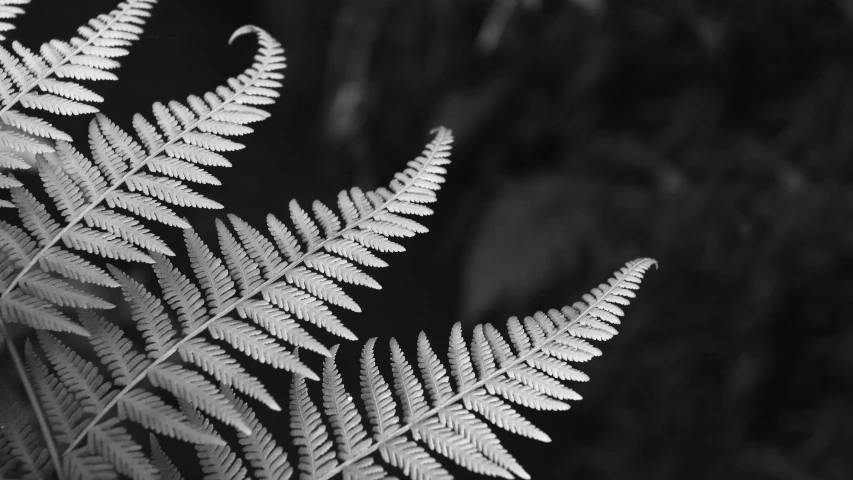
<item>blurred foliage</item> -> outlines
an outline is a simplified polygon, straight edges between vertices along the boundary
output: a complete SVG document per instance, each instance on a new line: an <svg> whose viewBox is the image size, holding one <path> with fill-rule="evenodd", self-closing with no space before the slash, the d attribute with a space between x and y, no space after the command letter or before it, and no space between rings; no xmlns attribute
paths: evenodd
<svg viewBox="0 0 853 480"><path fill-rule="evenodd" d="M352 328L362 338L395 336L405 344L426 329L438 351L452 322L498 321L571 302L631 257L654 256L661 262L630 309L621 335L604 347L606 355L584 366L593 381L577 389L586 398L568 413L535 415L555 441L544 446L502 435L535 479L703 478L853 479L853 227L853 0L339 0L246 0L236 9L204 0L163 1L149 27L150 43L140 42L140 58L128 61L116 90L138 94L108 97L107 114L125 120L152 102L206 88L234 70L240 52L224 51L224 40L241 23L266 26L288 49L289 77L272 117L234 158L233 176L211 196L255 224L269 211L282 211L290 198L330 200L336 190L354 183L369 189L387 181L438 123L454 129L458 140L447 189L428 225L434 232L406 245L410 252L389 258L392 267L375 276L386 289L354 295L365 311ZM168 50L197 52L194 64L175 65ZM161 60L163 72L146 70L145 51ZM211 214L198 214L191 222L212 230ZM356 355L357 348L344 346L340 355ZM162 81L166 72L189 72Z"/></svg>

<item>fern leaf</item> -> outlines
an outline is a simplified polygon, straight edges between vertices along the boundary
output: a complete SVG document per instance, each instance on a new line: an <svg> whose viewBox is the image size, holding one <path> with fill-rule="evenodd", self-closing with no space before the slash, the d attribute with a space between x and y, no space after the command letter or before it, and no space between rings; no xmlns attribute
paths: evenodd
<svg viewBox="0 0 853 480"><path fill-rule="evenodd" d="M111 390L111 385L105 381L98 371L97 366L81 357L69 347L65 346L55 337L47 333L40 331L38 335L38 340L48 359L53 366L63 384L71 391L86 413L93 413L102 409L114 394Z"/></svg>
<svg viewBox="0 0 853 480"><path fill-rule="evenodd" d="M56 439L61 444L69 444L77 432L84 415L83 411L73 394L48 368L35 351L31 343L28 339L25 345L25 352L29 374L34 384L40 400Z"/></svg>
<svg viewBox="0 0 853 480"><path fill-rule="evenodd" d="M69 332L84 336L89 336L86 331L46 301L26 294L20 291L15 291L0 299L0 311L5 321L15 322L41 329L48 330Z"/></svg>
<svg viewBox="0 0 853 480"><path fill-rule="evenodd" d="M425 449L416 443L400 437L393 437L385 442L379 450L382 459L390 465L401 469L406 476L414 480L449 480L453 478ZM332 477L319 477L323 479Z"/></svg>
<svg viewBox="0 0 853 480"><path fill-rule="evenodd" d="M248 254L241 244L237 241L221 220L217 219L216 224L221 249L227 266L231 276L236 282L241 294L244 295L256 289L259 285L263 283L258 265L250 259Z"/></svg>
<svg viewBox="0 0 853 480"><path fill-rule="evenodd" d="M63 457L63 469L68 477L74 480L111 480L117 477L118 474L109 461L100 455L91 453L88 448L74 450L70 452Z"/></svg>
<svg viewBox="0 0 853 480"><path fill-rule="evenodd" d="M276 270L281 265L282 261L277 251L270 241L255 229L235 215L229 215L228 218L235 229L243 246L245 246L248 254L253 260L259 264L263 271L265 279L270 277Z"/></svg>
<svg viewBox="0 0 853 480"><path fill-rule="evenodd" d="M249 396L257 399L275 411L281 411L280 407L268 392L265 386L256 378L245 371L233 357L220 347L209 343L199 338L195 338L181 345L178 351L182 359L186 362L193 363L216 378L222 384L236 388Z"/></svg>
<svg viewBox="0 0 853 480"><path fill-rule="evenodd" d="M72 287L64 281L39 271L33 271L21 279L19 283L22 292L43 299L60 306L67 306L79 308L89 308L106 309L113 308L114 305L99 298L82 292Z"/></svg>
<svg viewBox="0 0 853 480"><path fill-rule="evenodd" d="M562 390L550 386L545 379L561 386L560 380L587 381L586 377L559 358L546 353L544 349L564 346L566 336L573 336L573 328L592 318L596 329L602 327L594 322L603 310L621 318L624 313L618 305L626 305L654 260L640 259L628 263L607 282L594 289L583 301L559 311L539 312L521 321L513 316L507 324L511 342L507 343L501 333L492 325L476 326L469 350L458 323L451 331L449 350L450 376L423 333L418 338L418 366L431 402L425 399L424 388L396 341L390 341L391 360L395 388L393 393L379 372L374 356L375 339L368 340L362 351L361 362L362 400L374 433L372 443L365 441L359 413L355 405L344 403L347 398L334 362L334 349L324 368L323 393L340 461L335 468L327 468L318 476L316 467L302 469L323 480L358 467L377 452L385 463L402 470L408 478L451 478L421 444L473 472L506 478L530 477L503 446L488 424L543 441L551 439L501 399L538 409L566 409L569 405L560 401ZM331 442L325 439L321 416L311 407L307 389L295 383L297 395L292 395L292 419L314 434L313 446L328 457ZM317 459L301 448L301 466L317 465ZM588 351L593 347L580 339L578 351ZM398 401L404 416L399 420L396 411ZM576 394L570 399L581 399Z"/></svg>
<svg viewBox="0 0 853 480"><path fill-rule="evenodd" d="M149 435L149 442L151 446L152 454L152 460L160 475L162 480L183 480L183 478L178 470L162 449L154 434L153 433Z"/></svg>
<svg viewBox="0 0 853 480"><path fill-rule="evenodd" d="M383 441L398 429L399 420L397 416L395 404L388 385L380 373L375 361L374 352L375 339L370 339L363 348L361 356L361 395L366 407L368 419L373 427L375 441Z"/></svg>
<svg viewBox="0 0 853 480"><path fill-rule="evenodd" d="M197 286L179 271L164 256L153 254L155 260L154 269L163 293L164 298L176 313L186 335L200 327L208 318L201 292Z"/></svg>
<svg viewBox="0 0 853 480"><path fill-rule="evenodd" d="M64 223L53 220L44 207L27 192L19 189L13 192L12 202L18 209L27 232L37 240L40 249L29 253L29 257L3 289L1 302L11 303L21 282L36 265L69 277L113 286L114 282L86 262L54 251L59 241L66 247L85 251L101 257L149 263L153 263L152 258L134 246L169 255L174 253L136 219L104 208L103 203L111 208L119 207L147 219L181 227L190 226L159 200L186 206L218 208L219 204L190 191L180 180L138 172L152 161L151 172L173 174L196 180L213 178L197 167L163 155L169 155L162 136L140 117L135 117L134 124L144 140L140 142L101 114L90 123L89 132L93 162L62 142L57 145L61 168L54 165L43 166L40 170L46 189L64 217ZM105 59L122 54L121 45L138 37L142 21L154 0L131 0L109 15L100 17L79 32L83 38L68 43L52 42L42 48L43 60L38 60L21 48L16 49L23 57L23 62L11 53L0 53L20 89L37 74L27 70L29 64L38 69L45 68L59 76L92 77L93 71L113 65ZM255 62L239 79L228 82L234 89L204 96L210 105L208 111L190 124L178 127L168 145L179 143L198 129L198 123L253 94L244 93L258 82L268 85L276 76L275 71L281 68L281 48L269 35L258 29L249 29L258 35L262 49ZM18 307L13 319L38 328L71 329L61 314L26 299L28 303L24 313ZM26 139L23 134L0 129L5 138ZM121 32L107 43L96 41L111 32ZM202 154L197 160L209 160L209 156Z"/></svg>
<svg viewBox="0 0 853 480"><path fill-rule="evenodd" d="M335 434L339 452L338 459L347 461L353 454L370 446L372 442L364 429L361 416L356 408L352 398L345 390L335 360L338 347L334 346L330 352L330 356L326 358L324 365L323 384L324 407Z"/></svg>
<svg viewBox="0 0 853 480"><path fill-rule="evenodd" d="M91 227L96 227L112 234L128 243L137 245L147 250L161 253L166 255L173 256L174 252L159 238L142 225L135 219L126 216L107 209L96 207L84 215L84 219L87 225Z"/></svg>
<svg viewBox="0 0 853 480"><path fill-rule="evenodd" d="M176 215L173 211L156 200L136 193L113 191L106 194L105 201L108 206L122 208L148 220L153 220L171 226L182 228L189 228L190 225L184 220Z"/></svg>
<svg viewBox="0 0 853 480"><path fill-rule="evenodd" d="M390 344L391 348L392 364L395 388L397 395L400 399L403 413L403 423L417 423L429 409L424 397L423 387L405 358L396 340L392 339Z"/></svg>
<svg viewBox="0 0 853 480"><path fill-rule="evenodd" d="M241 317L250 319L276 337L297 347L304 348L328 357L329 351L323 345L300 327L288 314L264 301L254 300L240 304L237 311Z"/></svg>
<svg viewBox="0 0 853 480"><path fill-rule="evenodd" d="M310 271L303 267L299 266L291 269L285 274L285 279L292 285L307 292L316 297L327 302L355 312L361 312L361 309L355 301L348 295L344 292L342 288L332 281L324 276L318 273Z"/></svg>
<svg viewBox="0 0 853 480"><path fill-rule="evenodd" d="M228 399L234 403L252 430L250 434L239 433L239 442L242 447L245 456L254 470L254 479L259 480L288 480L292 474L292 468L287 459L287 454L276 443L270 434L257 419L254 413L245 402L234 397L227 388L223 391Z"/></svg>
<svg viewBox="0 0 853 480"><path fill-rule="evenodd" d="M159 156L148 161L147 166L148 170L154 173L159 173L182 180L204 184L221 185L221 182L214 176L202 169L190 163L174 158L166 156Z"/></svg>
<svg viewBox="0 0 853 480"><path fill-rule="evenodd" d="M294 375L291 388L291 419L290 426L294 444L299 447L300 461L298 468L309 478L320 478L328 471L335 468L337 464L327 430L321 419L321 415L308 394L304 379L299 375Z"/></svg>
<svg viewBox="0 0 853 480"><path fill-rule="evenodd" d="M90 201L108 189L107 184L99 169L87 158L79 152L68 142L60 141L56 143L56 153L64 171L74 180L75 184L82 192L86 199Z"/></svg>
<svg viewBox="0 0 853 480"><path fill-rule="evenodd" d="M337 446L339 461L347 461L372 445L372 441L363 427L362 418L357 409L352 397L346 392L340 375L335 364L336 346L332 350L324 365L323 387L324 407L325 411L333 428ZM386 471L369 456L343 470L344 478L353 479L371 479L386 478Z"/></svg>
<svg viewBox="0 0 853 480"><path fill-rule="evenodd" d="M264 299L282 309L293 313L300 319L305 319L318 326L327 330L332 333L350 340L354 340L358 338L337 319L320 300L301 290L292 287L283 282L279 282L263 289Z"/></svg>
<svg viewBox="0 0 853 480"><path fill-rule="evenodd" d="M118 283L113 279L103 270L95 266L88 261L77 255L57 247L52 247L41 257L39 266L47 271L58 273L66 278L108 287L117 287Z"/></svg>
<svg viewBox="0 0 853 480"><path fill-rule="evenodd" d="M298 204L295 200L291 200L289 205L291 217L302 240L306 243L309 250L314 249L321 241L318 227L310 217Z"/></svg>
<svg viewBox="0 0 853 480"><path fill-rule="evenodd" d="M204 290L210 313L215 314L225 309L232 303L231 299L235 294L233 281L219 258L217 259L196 233L185 229L185 240L194 272Z"/></svg>
<svg viewBox="0 0 853 480"><path fill-rule="evenodd" d="M62 238L63 243L69 248L80 250L108 258L145 263L153 263L153 261L149 256L142 253L131 245L124 241L107 232L100 232L84 226L77 224L72 226Z"/></svg>
<svg viewBox="0 0 853 480"><path fill-rule="evenodd" d="M199 445L195 446L205 480L242 480L247 478L247 472L240 459L232 452L227 444L220 445ZM185 401L181 408L195 426L211 435L219 436L208 420L204 417L198 411ZM247 434L252 432L247 430Z"/></svg>
<svg viewBox="0 0 853 480"><path fill-rule="evenodd" d="M54 127L44 120L26 115L13 109L0 113L0 121L35 136L49 138L55 140L60 140L68 142L72 140L69 135Z"/></svg>
<svg viewBox="0 0 853 480"><path fill-rule="evenodd" d="M135 191L139 191L144 194L172 204L197 208L220 209L222 205L203 196L192 191L179 181L170 179L165 179L145 174L137 174L126 177L125 181L131 192Z"/></svg>
<svg viewBox="0 0 853 480"><path fill-rule="evenodd" d="M302 329L294 319L305 320L346 338L356 338L330 310L326 302L358 311L358 306L333 280L337 280L379 287L350 261L371 265L384 264L366 250L372 246L385 250L399 250L388 239L363 229L373 215L385 211L388 202L397 201L395 195L413 188L420 190L419 172L413 170L407 185L396 179L384 193L366 192L354 188L345 194L354 211L343 215L348 225L339 229L339 221L323 207L316 206L317 221L330 236L322 237L316 221L294 203L290 206L298 239L283 222L268 215L268 225L272 241L234 216L230 218L236 237L222 221L217 224L224 259L220 258L191 230L185 230L185 241L193 273L190 277L182 275L162 256L154 254L155 268L166 302L176 313L183 328L183 337L163 351L122 389L107 408L111 408L144 377L197 406L211 415L245 432L245 425L217 395L217 391L204 376L167 361L176 352L222 381L277 408L258 386L237 383L242 370L218 349L196 337L206 331L257 360L290 370L302 377L319 378L280 344L279 340L326 355L331 354L327 348ZM231 89L218 89L216 98L205 96L206 107L198 98L190 97L192 112L174 106L155 106L155 118L165 138L177 138L181 128L218 106ZM440 129L421 157L415 160L422 174L433 164L446 164L449 147L453 139L448 131ZM375 478L383 470L366 460L351 468L353 478ZM261 116L254 107L230 105L231 111ZM242 318L257 324L261 330L228 315L235 311ZM350 260L333 256L334 249L349 253ZM277 48L266 48L272 53L269 61L274 65ZM106 414L106 410L84 428L83 432ZM383 425L400 422L389 417L383 421ZM151 307L152 315L159 315L159 309ZM432 471L428 461L421 468ZM79 433L71 447L82 437ZM120 283L127 283L116 273Z"/></svg>
<svg viewBox="0 0 853 480"><path fill-rule="evenodd" d="M39 137L65 141L71 141L69 136L42 119L16 111L16 106L64 115L77 115L98 112L90 103L102 101L101 97L75 82L56 80L67 77L82 80L115 80L115 74L105 71L120 65L113 58L125 55L129 52L122 47L139 38L140 28L156 0L129 0L119 4L118 9L94 19L78 30L79 35L66 42L55 40L42 44L38 54L16 42L12 43L12 52L0 45L0 79L0 138L0 142L13 149L34 154L51 152L55 149L41 141ZM14 16L22 11L12 5L15 0L4 0L0 5L0 19L5 15ZM0 20L0 32L11 25ZM114 39L117 34L123 36L121 40Z"/></svg>
<svg viewBox="0 0 853 480"><path fill-rule="evenodd" d="M178 398L197 406L212 416L246 433L251 431L230 402L223 396L215 386L201 375L176 364L155 364L149 372L148 377L154 386L163 388L169 391Z"/></svg>

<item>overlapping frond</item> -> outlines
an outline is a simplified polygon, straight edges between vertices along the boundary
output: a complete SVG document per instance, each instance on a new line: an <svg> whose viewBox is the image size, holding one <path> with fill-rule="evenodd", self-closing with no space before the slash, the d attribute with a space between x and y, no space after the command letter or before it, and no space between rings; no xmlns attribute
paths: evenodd
<svg viewBox="0 0 853 480"><path fill-rule="evenodd" d="M466 345L459 323L452 328L448 352L449 371L435 353L425 335L421 333L417 345L417 373L396 341L391 340L392 389L377 368L374 356L374 339L364 346L361 359L361 401L364 405L371 431L369 436L356 404L343 386L333 356L328 359L323 374L323 413L315 406L303 378L295 375L291 392L291 431L296 445L301 445L299 469L312 479L329 479L342 473L345 478L378 479L387 477L385 468L372 459L377 452L384 463L397 468L407 477L414 479L450 478L449 474L428 449L473 472L503 478L530 477L500 442L488 424L535 439L549 441L548 437L524 418L510 403L546 410L566 410L568 399L580 399L579 395L562 384L560 380L587 381L588 376L568 365L602 353L587 340L607 340L615 334L613 327L624 314L621 306L628 305L648 269L657 263L651 259L640 259L628 263L611 278L573 305L520 319L513 317L508 323L509 342L493 325L477 325L470 346Z"/></svg>
<svg viewBox="0 0 853 480"><path fill-rule="evenodd" d="M12 203L17 207L22 226L0 223L0 247L9 257L0 264L2 291L0 309L4 320L21 323L35 328L66 331L85 335L84 330L55 307L108 308L109 304L76 290L63 279L47 276L48 271L68 279L115 287L118 283L100 268L71 250L80 250L106 258L151 263L155 254L174 255L173 250L143 225L143 218L183 228L190 226L165 204L206 208L221 208L219 204L192 191L184 181L213 182L200 166L229 164L217 151L238 146L220 135L242 134L252 130L245 124L266 118L269 114L255 106L272 102L283 65L282 51L277 42L265 32L255 27L244 27L235 34L256 33L261 46L251 67L204 97L190 96L186 103L155 104L153 110L158 128L137 113L133 123L136 136L128 134L100 113L90 124L89 135L92 157L88 158L61 139L56 144L57 163L41 163L39 172L46 190L63 218L57 218L33 195L22 187L12 189ZM137 0L140 9L127 8L137 13L152 0ZM125 25L116 19L112 26Z"/></svg>
<svg viewBox="0 0 853 480"><path fill-rule="evenodd" d="M101 375L96 365L86 360L50 334L39 332L39 343L48 363L30 343L25 346L29 374L42 403L57 444L62 447L68 447L106 403L116 398L117 389L112 385L124 383L128 374L137 371L145 361L144 356L135 350L118 327L95 315L83 315L84 324L92 333L92 340L101 363L107 365L113 378L112 382ZM194 426L182 412L163 400L162 393L136 388L121 397L117 403L117 416L98 423L86 431L88 446L65 451L63 466L65 478L81 479L98 478L114 478L117 472L133 478L158 478L156 470L138 443L120 422L126 419L152 431L195 444L224 444L220 438ZM164 388L183 401L191 401L213 415L231 410L231 417L217 416L225 421L231 420L242 425L242 417L214 386L209 385L204 393L192 392L190 388ZM158 386L167 381L169 373L161 374L159 370L151 373L151 382Z"/></svg>
<svg viewBox="0 0 853 480"><path fill-rule="evenodd" d="M234 397L228 386L223 388L223 394L236 405L249 425L249 431L239 433L239 442L243 455L241 459L227 444L218 444L196 445L196 451L205 480L240 480L250 478L256 480L287 480L292 475L292 469L287 459L287 455L276 443L272 437L256 418L254 412L242 401ZM153 433L150 438L153 462L158 469L163 480L183 480L183 477L172 461L163 451ZM190 404L182 401L182 410L196 428L213 436L218 436L211 423Z"/></svg>
<svg viewBox="0 0 853 480"><path fill-rule="evenodd" d="M30 113L24 113L19 109L41 110L60 115L77 115L98 112L92 103L102 102L103 98L80 84L80 80L114 80L118 77L110 71L120 66L115 58L129 54L126 48L138 38L156 0L127 0L122 2L111 12L97 16L78 29L78 35L67 41L54 39L42 44L38 52L34 52L16 41L12 42L10 50L0 44L0 140L0 171L33 168L38 154L49 154L55 151L51 142L44 140L71 141L69 136L46 121ZM29 2L24 0L0 0L0 32L9 30L12 25L1 20L13 18L24 11L18 5ZM20 187L21 183L12 176L0 172L0 189ZM0 199L0 207L13 207L14 203ZM1 32L0 41L5 38Z"/></svg>
<svg viewBox="0 0 853 480"><path fill-rule="evenodd" d="M295 346L329 356L331 351L308 332L299 321L311 323L350 340L356 338L335 315L330 306L359 309L335 281L379 288L377 283L355 265L384 266L368 249L383 251L403 249L385 237L404 231L411 235L412 221L389 211L407 211L408 206L434 201L447 164L452 134L440 128L426 150L392 181L390 187L367 192L354 188L338 196L343 221L329 208L315 201L313 218L294 201L289 208L295 231L271 215L268 219L269 237L234 216L229 216L230 226L217 221L221 258L193 230L185 229L185 240L193 272L188 276L175 267L165 255L153 253L154 267L162 292L162 299L115 268L110 271L122 286L145 342L147 357L142 361L136 353L123 362L116 362L116 347L103 348L104 361L117 376L116 383L125 387L89 424L94 425L144 378L175 392L183 381L190 382L189 373L177 374L177 370L193 372L192 382L209 381L194 368L209 374L220 383L260 401L273 410L281 409L261 382L241 366L245 361L237 352L258 361L313 379L320 379L293 354ZM232 412L206 409L207 413L246 432L246 425L236 422ZM181 327L182 335L176 334L166 310L171 310ZM215 389L197 387L198 392L216 396ZM129 350L123 339L111 342ZM163 372L171 372L170 382L164 383ZM175 353L186 365L175 363ZM195 405L203 400L186 398ZM211 339L200 336L208 330ZM76 435L79 442L86 430ZM420 208L419 214L430 213Z"/></svg>

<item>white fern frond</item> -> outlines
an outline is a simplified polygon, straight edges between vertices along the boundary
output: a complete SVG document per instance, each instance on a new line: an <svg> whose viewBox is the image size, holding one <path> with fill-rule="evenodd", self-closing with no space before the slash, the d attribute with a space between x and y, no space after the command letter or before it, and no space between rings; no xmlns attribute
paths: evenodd
<svg viewBox="0 0 853 480"><path fill-rule="evenodd" d="M57 142L58 164L43 163L39 169L46 191L64 218L56 219L41 202L20 187L12 190L12 202L19 210L26 235L20 239L17 231L5 233L5 237L15 236L20 244L35 243L39 248L27 251L27 261L16 260L16 275L3 285L0 302L11 301L26 275L38 268L51 271L70 278L114 286L115 282L86 261L70 256L66 249L82 250L100 257L146 263L154 262L146 250L166 255L175 255L172 250L136 218L113 209L122 209L142 218L184 228L190 226L165 204L220 209L219 204L190 190L181 179L214 183L211 174L168 153L170 146L188 145L186 136L198 131L202 122L213 121L214 113L226 111L245 100L256 83L278 87L283 59L278 43L264 31L253 27L239 32L256 34L261 45L252 66L236 79L204 96L204 102L194 95L188 101L198 116L185 125L175 125L173 133L161 132L137 114L133 125L142 141L138 141L100 113L90 124L89 132L92 160L78 152L67 142ZM122 5L122 13L101 17L80 34L90 39L93 29L110 29L107 23L134 37L138 35L136 23L128 23L130 18L144 17L154 0L134 0ZM36 328L58 327L56 316L39 318L37 312L29 315L16 315L14 320ZM62 56L78 47L62 43L52 43L43 50ZM83 48L80 52L88 61L110 52ZM190 111L178 102L170 102L171 111ZM61 65L63 60L45 59L47 65ZM20 65L20 82L25 82L27 74ZM155 103L155 116L167 107ZM198 147L192 146L194 154L207 158ZM256 113L253 117L258 120L266 117ZM75 68L84 65L75 59ZM153 173L141 173L146 167ZM83 45L85 40L71 42Z"/></svg>
<svg viewBox="0 0 853 480"><path fill-rule="evenodd" d="M80 115L99 111L91 103L101 102L103 98L75 82L60 80L68 77L77 80L116 80L116 75L108 71L120 65L114 58L129 54L126 47L139 38L141 27L157 0L128 0L120 3L115 10L92 19L78 30L78 35L67 41L52 40L41 45L38 54L14 41L10 50L0 44L0 141L5 147L31 155L53 152L55 148L38 137L62 141L72 141L69 136L42 119L16 110L18 106L29 109L41 110L60 115ZM0 0L0 32L7 30L10 25L1 19L11 18L23 11L14 4L26 3L14 0ZM1 188L10 188L8 183L0 182ZM0 33L0 40L6 38Z"/></svg>
<svg viewBox="0 0 853 480"><path fill-rule="evenodd" d="M107 367L114 379L112 383L102 378L97 367L49 334L39 332L39 342L55 372L51 372L28 342L26 349L28 368L58 443L67 448L63 467L71 478L89 478L74 475L104 475L108 478L112 470L134 478L159 478L139 445L119 422L129 420L149 430L196 444L224 444L220 438L192 424L183 413L167 403L155 392L136 387L118 398L112 385L126 385L149 364L118 327L95 315L86 314L81 317L85 326L92 332L92 341L101 363ZM173 393L181 400L192 401L221 419L243 425L239 414L214 386L192 371L176 366L164 366L149 373L152 383ZM115 402L119 416L90 424L109 402ZM88 452L72 448L81 435L86 435ZM137 302L145 299L144 292L136 292Z"/></svg>
<svg viewBox="0 0 853 480"><path fill-rule="evenodd" d="M182 344L178 350L180 357L186 362L195 364L215 378L224 385L232 387L255 399L259 400L273 410L280 411L280 407L268 392L266 387L255 377L246 372L234 358L218 345L212 344L200 338L195 338L190 341Z"/></svg>
<svg viewBox="0 0 853 480"><path fill-rule="evenodd" d="M212 338L223 341L254 359L311 379L320 379L281 342L329 356L329 349L304 330L297 320L306 321L348 339L357 338L332 312L330 305L342 306L358 311L358 307L334 280L377 287L376 282L356 268L351 261L331 254L335 247L351 253L352 261L370 265L384 264L367 252L368 245L358 244L363 224L373 221L371 216L385 211L387 203L398 201L396 196L412 189L421 190L418 172L408 168L411 173L398 175L388 189L365 193L355 187L344 194L355 207L354 211L343 215L351 222L339 230L333 214L319 206L315 209L322 218L317 221L330 236L323 236L314 220L295 203L291 203L292 220L302 240L298 239L283 222L270 218L268 225L271 237L267 237L237 217L229 217L233 231L223 222L217 222L222 258L203 242L199 235L189 229L185 229L185 241L193 275L182 274L163 255L151 254L156 262L154 266L163 294L163 300L146 305L150 315L159 316L161 307L170 306L181 325L183 336L174 343L148 350L152 361L124 386L116 398L88 425L93 425L107 414L111 408L141 380L147 378L216 418L245 432L245 426L205 377L173 362L175 352L186 362L195 364L221 382L261 401L275 410L279 407L259 382L243 373L242 360L228 355L215 344L197 337L209 329ZM416 163L424 173L433 165L445 165L453 138L449 131L440 128ZM155 108L155 115L166 137L183 122L192 121L186 110ZM369 232L369 244L383 245L384 237ZM128 284L122 273L112 270L119 283ZM84 437L80 432L72 447ZM244 320L231 317L233 311Z"/></svg>
<svg viewBox="0 0 853 480"><path fill-rule="evenodd" d="M252 467L255 480L282 480L290 478L292 473L292 468L287 459L287 453L280 447L276 443L272 436L256 417L255 413L241 400L236 398L226 387L223 392L238 408L251 429L251 434L239 433L239 442L246 458Z"/></svg>
<svg viewBox="0 0 853 480"><path fill-rule="evenodd" d="M584 381L588 380L557 356L548 354L548 348L562 348L567 343L577 342L578 352L593 348L585 340L578 340L574 328L591 320L596 329L603 328L595 319L604 317L600 311L610 312L609 323L616 324L624 313L619 306L628 304L647 270L657 263L651 259L640 259L628 263L610 279L572 306L533 315L522 320L511 318L507 325L512 345L491 325L477 327L469 350L458 323L452 328L449 347L450 373L444 366L424 334L420 335L417 346L419 378L395 340L391 340L391 364L394 381L393 393L377 367L374 356L374 339L369 340L362 350L361 363L362 403L373 431L372 441L366 438L360 414L342 384L332 355L324 366L323 391L328 422L333 428L337 457L333 456L321 414L314 408L304 381L297 375L291 395L291 425L294 441L300 447L300 469L315 479L326 480L342 473L348 478L382 478L384 471L359 476L346 473L364 466L377 452L385 463L401 470L406 477L414 479L451 478L447 472L422 445L472 472L505 478L530 477L500 443L489 424L542 441L551 440L502 399L534 408L549 409L561 404L562 390L553 388L543 378L560 385L559 380ZM402 419L397 416L398 404L402 410ZM576 393L571 399L581 399Z"/></svg>
<svg viewBox="0 0 853 480"><path fill-rule="evenodd" d="M180 473L171 460L165 453L159 443L154 434L149 434L149 444L151 445L152 455L152 460L160 475L162 480L184 480Z"/></svg>
<svg viewBox="0 0 853 480"><path fill-rule="evenodd" d="M112 418L96 426L89 431L87 436L89 448L94 450L113 465L116 471L135 480L156 480L159 476L157 470L144 453L141 446L131 437L123 426L119 425L119 418Z"/></svg>
<svg viewBox="0 0 853 480"><path fill-rule="evenodd" d="M307 478L318 478L338 466L328 433L318 409L309 396L304 378L299 375L294 375L292 382L290 394L291 415L290 428L294 443L298 448L300 459L298 467Z"/></svg>
<svg viewBox="0 0 853 480"><path fill-rule="evenodd" d="M171 393L176 397L197 406L211 416L244 432L250 432L249 428L231 403L225 398L217 387L203 376L196 372L174 363L154 365L148 374L148 378L155 387L163 388Z"/></svg>

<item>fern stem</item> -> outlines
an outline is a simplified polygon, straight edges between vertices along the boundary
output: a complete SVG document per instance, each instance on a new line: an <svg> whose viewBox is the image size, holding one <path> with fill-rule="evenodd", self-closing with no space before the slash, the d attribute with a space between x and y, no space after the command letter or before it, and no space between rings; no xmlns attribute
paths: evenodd
<svg viewBox="0 0 853 480"><path fill-rule="evenodd" d="M458 402L468 395L483 387L488 383L498 378L515 367L525 362L528 358L537 353L557 337L567 332L569 328L575 325L591 311L615 289L621 286L621 280L641 267L645 266L650 259L642 259L627 272L598 299L595 303L591 304L573 320L569 321L566 325L556 331L537 346L533 347L526 353L517 357L516 360L501 368L496 370L490 375L472 384L447 400L427 411L416 420L408 423L381 440L375 443L355 456L348 459L316 480L328 480L340 473L349 466L372 454L391 440L410 431L418 422L436 415L443 409Z"/></svg>
<svg viewBox="0 0 853 480"><path fill-rule="evenodd" d="M10 335L9 334L3 321L0 321L0 336L6 338L7 348L17 371L19 372L25 392L31 404L42 434L48 452L57 474L59 480L64 480L64 473L61 467L60 457L47 421L42 410L41 406L35 391L26 374L26 369Z"/></svg>
<svg viewBox="0 0 853 480"><path fill-rule="evenodd" d="M345 233L356 228L363 222L372 218L374 214L383 210L386 206L397 198L399 194L407 191L409 187L419 178L424 169L421 169L405 187L400 189L380 206L350 225L340 230L335 236L324 239L314 249L308 250L299 258L273 274L270 278L251 291L229 305L177 342L162 355L147 366L116 395L109 402L81 431L66 449L65 454L79 443L88 431L116 405L118 401L148 375L153 368L166 360L177 351L183 344L207 330L209 326L234 310L242 303L261 293L263 289L273 284L294 267L301 264L307 257L324 248L325 244L334 239L338 238ZM437 136L434 142L438 147L442 145L443 136ZM443 135L448 131L441 129L439 135Z"/></svg>
<svg viewBox="0 0 853 480"><path fill-rule="evenodd" d="M19 102L21 96L30 92L35 88L44 80L55 72L57 68L63 66L73 57L82 52L84 48L90 46L93 40L99 38L105 31L109 30L118 19L123 16L126 11L133 8L139 0L130 0L124 8L108 23L94 35L90 36L86 41L78 46L73 52L68 55L60 62L48 69L31 82L27 87L20 90L0 112L0 114L5 113L13 106Z"/></svg>

